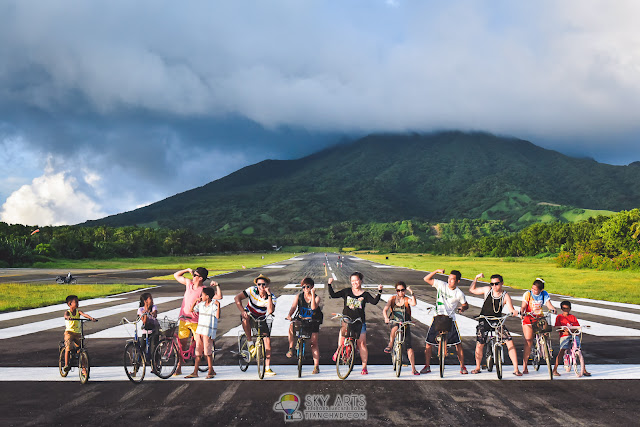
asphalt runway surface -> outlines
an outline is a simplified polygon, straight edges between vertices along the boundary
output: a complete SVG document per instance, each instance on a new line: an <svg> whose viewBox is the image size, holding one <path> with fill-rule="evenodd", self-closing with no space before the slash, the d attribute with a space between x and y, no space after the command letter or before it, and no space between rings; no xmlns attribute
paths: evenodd
<svg viewBox="0 0 640 427"><path fill-rule="evenodd" d="M89 383L81 385L75 370L62 379L57 369L58 347L64 328L61 322L64 306L0 315L0 404L2 425L117 425L137 423L179 425L285 425L286 408L293 418L305 416L304 425L352 424L393 425L638 425L636 413L640 400L640 306L572 298L573 312L583 324L592 324L592 330L583 336L583 350L591 378L578 378L560 368L562 376L550 382L546 365L524 377L513 377L511 363L506 357L503 381L498 381L495 372L461 376L455 355L448 355L444 380L439 377L435 355L431 362L433 373L413 377L410 367L404 367L400 379L395 377L389 355L382 352L389 340L389 328L382 319L383 300L377 306L367 305L367 337L369 353L369 376L360 375L359 357L349 379L339 380L331 357L336 348L339 322L329 314L342 311L342 299L328 299L327 278L335 276L334 290L349 286L349 275L354 271L363 272L365 285L385 285L383 298L393 295L395 282L402 279L414 290L420 308L435 303L436 292L422 280L427 272L381 265L346 255L337 265L338 254L303 254L277 264L216 276L225 297L216 341L215 378L186 380L184 376L161 380L148 372L142 384L129 383L122 367L123 351L128 334L119 323L122 317L134 318L140 292L81 302L80 309L101 318L98 323L87 323L85 329L92 367ZM272 366L277 375L259 381L255 364L242 374L232 351L237 350L237 331L241 317L231 298L248 287L260 272L270 277L278 301L272 335ZM311 376L312 358L305 363L301 380L297 378L296 361L285 357L287 345L285 316L298 289L292 287L307 276L314 278L323 303L324 321L320 330L321 374ZM150 277L170 274L175 271L141 270L72 271L80 283L121 283L159 285L151 291L158 306L159 316L176 314L185 288L175 281L150 281ZM458 318L467 368L474 368L475 320L481 302L468 293L469 280L462 280L460 287L470 301L470 309ZM15 281L52 283L54 277L67 271L4 269L0 275ZM413 343L418 370L425 364L424 342L427 326L418 309L414 311ZM512 333L521 361L523 343L520 321L514 318L505 323ZM290 399L298 398L297 411L282 405L281 396ZM517 307L524 290L508 289ZM555 356L559 344L556 332L551 334ZM555 307L566 297L551 295ZM464 277L472 277L479 272L462 271ZM182 368L185 375L193 368Z"/></svg>

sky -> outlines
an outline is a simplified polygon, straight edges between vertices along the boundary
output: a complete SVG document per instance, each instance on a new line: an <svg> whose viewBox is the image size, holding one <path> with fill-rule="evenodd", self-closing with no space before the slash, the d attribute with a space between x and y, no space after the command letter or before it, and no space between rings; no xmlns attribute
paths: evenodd
<svg viewBox="0 0 640 427"><path fill-rule="evenodd" d="M209 182L264 159L297 159L339 142L378 132L432 132L442 130L484 131L519 138L577 157L590 157L605 163L624 165L640 159L640 2L595 0L537 1L478 0L472 1L335 0L199 1L182 2L154 0L56 1L0 0L0 222L34 225L74 224L140 207Z"/></svg>

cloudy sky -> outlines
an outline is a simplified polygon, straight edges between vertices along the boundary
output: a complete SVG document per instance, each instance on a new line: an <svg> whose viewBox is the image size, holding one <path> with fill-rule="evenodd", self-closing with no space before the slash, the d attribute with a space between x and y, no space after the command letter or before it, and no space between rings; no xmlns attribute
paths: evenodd
<svg viewBox="0 0 640 427"><path fill-rule="evenodd" d="M570 155L592 157L604 163L625 164L640 159L640 1L428 1L380 0L158 1L57 1L0 0L0 215L0 221L33 225L76 223L135 208L220 178L242 167L269 158L298 158L348 137L353 138L374 132L430 131L447 129L480 130L519 137Z"/></svg>

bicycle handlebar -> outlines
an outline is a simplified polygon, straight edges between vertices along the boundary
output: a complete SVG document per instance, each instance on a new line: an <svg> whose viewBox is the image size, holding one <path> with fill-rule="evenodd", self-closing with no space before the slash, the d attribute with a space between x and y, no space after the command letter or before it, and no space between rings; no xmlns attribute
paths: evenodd
<svg viewBox="0 0 640 427"><path fill-rule="evenodd" d="M123 317L120 322L120 324L135 324L139 322L140 321L140 317L137 317L135 321L130 321L125 317Z"/></svg>
<svg viewBox="0 0 640 427"><path fill-rule="evenodd" d="M362 322L362 319L359 317L355 319L352 319L348 316L342 314L336 313L332 313L333 315L332 319L340 318L347 323L351 324L355 323L359 321Z"/></svg>
<svg viewBox="0 0 640 427"><path fill-rule="evenodd" d="M562 325L564 326L560 326L556 327L556 331L566 331L573 335L576 335L582 332L582 328L590 328L590 326L589 325L579 326L572 326Z"/></svg>
<svg viewBox="0 0 640 427"><path fill-rule="evenodd" d="M402 322L395 320L390 320L389 324L390 323L392 323L400 325L411 325L415 326L415 323L412 321L402 321Z"/></svg>
<svg viewBox="0 0 640 427"><path fill-rule="evenodd" d="M66 319L65 317L65 320L70 321L74 321L87 322L91 321L92 322L98 322L98 319L88 319L84 318L74 319Z"/></svg>

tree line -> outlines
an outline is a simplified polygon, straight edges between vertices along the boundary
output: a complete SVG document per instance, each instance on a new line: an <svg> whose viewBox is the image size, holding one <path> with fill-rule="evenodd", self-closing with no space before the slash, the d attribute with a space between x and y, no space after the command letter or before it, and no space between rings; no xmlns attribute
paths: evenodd
<svg viewBox="0 0 640 427"><path fill-rule="evenodd" d="M600 216L573 223L554 222L533 224L519 231L512 231L503 221L474 219L451 220L447 223L432 223L416 220L409 220L385 223L364 223L345 221L326 227L263 238L240 235L230 236L197 233L189 229L176 229L135 227L79 226L43 227L32 236L33 227L0 223L0 267L12 267L27 266L57 258L73 259L186 255L240 251L270 251L274 246L293 245L330 247L349 247L387 252L419 252L448 255L507 257L534 256L555 256L559 265L583 268L615 269L640 268L640 210L635 209L608 216Z"/></svg>

